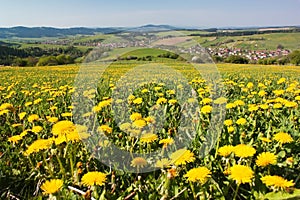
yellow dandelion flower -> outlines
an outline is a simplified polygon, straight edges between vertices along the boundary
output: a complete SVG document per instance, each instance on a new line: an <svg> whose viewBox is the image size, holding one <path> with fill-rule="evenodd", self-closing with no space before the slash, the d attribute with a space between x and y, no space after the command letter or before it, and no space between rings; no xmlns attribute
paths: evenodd
<svg viewBox="0 0 300 200"><path fill-rule="evenodd" d="M32 132L37 133L41 132L43 129L43 127L39 126L33 126L33 128L31 130Z"/></svg>
<svg viewBox="0 0 300 200"><path fill-rule="evenodd" d="M284 189L294 186L293 180L289 181L280 176L274 175L275 176L268 175L263 177L261 179L262 181L266 186L273 187L276 189Z"/></svg>
<svg viewBox="0 0 300 200"><path fill-rule="evenodd" d="M139 113L133 113L130 117L131 121L134 121L142 119L142 115Z"/></svg>
<svg viewBox="0 0 300 200"><path fill-rule="evenodd" d="M168 159L164 158L160 160L157 160L156 165L155 163L155 167L162 168L162 169L165 168L170 167L171 161Z"/></svg>
<svg viewBox="0 0 300 200"><path fill-rule="evenodd" d="M262 90L258 92L258 95L261 97L263 97L268 93L263 90Z"/></svg>
<svg viewBox="0 0 300 200"><path fill-rule="evenodd" d="M74 109L74 106L68 106L68 109Z"/></svg>
<svg viewBox="0 0 300 200"><path fill-rule="evenodd" d="M133 100L133 103L136 104L142 104L143 103L143 99L141 98L135 98L137 99Z"/></svg>
<svg viewBox="0 0 300 200"><path fill-rule="evenodd" d="M156 134L152 133L145 133L147 134L143 134L140 139L140 142L145 143L152 143L159 138L158 137Z"/></svg>
<svg viewBox="0 0 300 200"><path fill-rule="evenodd" d="M254 173L250 167L242 165L235 165L229 168L230 178L234 180L238 184L251 183L252 181L253 176L254 178Z"/></svg>
<svg viewBox="0 0 300 200"><path fill-rule="evenodd" d="M23 126L22 125L21 123L16 123L18 124L12 124L13 129L14 128L19 126Z"/></svg>
<svg viewBox="0 0 300 200"><path fill-rule="evenodd" d="M244 101L240 100L236 100L235 102L234 100L234 104L238 106L244 106L245 105Z"/></svg>
<svg viewBox="0 0 300 200"><path fill-rule="evenodd" d="M141 157L138 157L134 158L131 162L131 166L133 167L142 168L146 166L147 165L147 161L143 158Z"/></svg>
<svg viewBox="0 0 300 200"><path fill-rule="evenodd" d="M26 102L25 105L25 107L27 107L33 104L32 102Z"/></svg>
<svg viewBox="0 0 300 200"><path fill-rule="evenodd" d="M274 101L274 102L279 103L284 103L286 100L280 97L277 97Z"/></svg>
<svg viewBox="0 0 300 200"><path fill-rule="evenodd" d="M174 142L175 141L171 138L167 138L165 139L161 139L159 142L159 144L163 144L163 148L165 148L169 145L172 145Z"/></svg>
<svg viewBox="0 0 300 200"><path fill-rule="evenodd" d="M40 152L38 151L50 148L53 143L53 139L39 139L35 141L34 141L27 149L24 153L25 156L27 156L33 153Z"/></svg>
<svg viewBox="0 0 300 200"><path fill-rule="evenodd" d="M195 182L200 182L202 184L206 183L208 177L210 177L211 172L208 168L204 167L200 167L198 168L194 168L188 171L184 176L185 177L186 177L188 181Z"/></svg>
<svg viewBox="0 0 300 200"><path fill-rule="evenodd" d="M226 126L230 126L233 125L233 121L230 119L228 119L224 121L224 125Z"/></svg>
<svg viewBox="0 0 300 200"><path fill-rule="evenodd" d="M246 93L250 90L248 88L241 88L241 91Z"/></svg>
<svg viewBox="0 0 300 200"><path fill-rule="evenodd" d="M221 156L226 157L230 155L234 150L234 147L231 145L226 145L224 146L219 148L218 150L218 154Z"/></svg>
<svg viewBox="0 0 300 200"><path fill-rule="evenodd" d="M146 88L141 91L143 93L147 93L148 92L148 88L147 90Z"/></svg>
<svg viewBox="0 0 300 200"><path fill-rule="evenodd" d="M72 113L68 112L64 113L62 113L61 116L64 117L72 117Z"/></svg>
<svg viewBox="0 0 300 200"><path fill-rule="evenodd" d="M57 106L53 106L49 108L51 109L50 110L53 112L53 111L58 109Z"/></svg>
<svg viewBox="0 0 300 200"><path fill-rule="evenodd" d="M128 100L129 101L133 101L135 98L135 96L133 95L129 95Z"/></svg>
<svg viewBox="0 0 300 200"><path fill-rule="evenodd" d="M266 86L262 83L258 83L258 87L262 88L266 88Z"/></svg>
<svg viewBox="0 0 300 200"><path fill-rule="evenodd" d="M156 101L157 106L158 105L162 104L167 103L168 100L165 98L162 97L160 98Z"/></svg>
<svg viewBox="0 0 300 200"><path fill-rule="evenodd" d="M39 120L39 116L37 114L33 114L27 117L29 118L27 119L29 123L30 121L31 123L35 121Z"/></svg>
<svg viewBox="0 0 300 200"><path fill-rule="evenodd" d="M42 103L42 99L41 98L37 98L39 99L34 100L33 104L35 105L40 103L41 101Z"/></svg>
<svg viewBox="0 0 300 200"><path fill-rule="evenodd" d="M260 154L257 157L256 162L257 166L264 167L265 167L271 164L272 165L276 164L277 160L277 156L275 154L268 152L264 152Z"/></svg>
<svg viewBox="0 0 300 200"><path fill-rule="evenodd" d="M106 174L105 174L101 172L95 171L91 171L93 172L89 172L84 175L83 176L81 180L82 183L87 186L92 186L97 185L101 186L105 184L106 180Z"/></svg>
<svg viewBox="0 0 300 200"><path fill-rule="evenodd" d="M236 107L237 105L233 103L227 103L226 105L226 109L231 109Z"/></svg>
<svg viewBox="0 0 300 200"><path fill-rule="evenodd" d="M170 104L174 105L178 102L177 101L176 99L172 99L167 102Z"/></svg>
<svg viewBox="0 0 300 200"><path fill-rule="evenodd" d="M85 139L89 137L90 135L87 133L82 133L84 132L80 133L77 133L79 132L75 131L73 132L72 132L66 135L67 140L73 142L77 142L81 140L81 139Z"/></svg>
<svg viewBox="0 0 300 200"><path fill-rule="evenodd" d="M63 143L68 141L66 136L65 135L61 135L55 138L54 139L54 143L57 145L59 145Z"/></svg>
<svg viewBox="0 0 300 200"><path fill-rule="evenodd" d="M272 142L272 140L268 138L264 137L260 137L259 139L264 142L269 142L267 143Z"/></svg>
<svg viewBox="0 0 300 200"><path fill-rule="evenodd" d="M60 136L60 135L63 136L73 131L74 131L75 127L76 126L72 123L74 122L63 120L65 121L60 121L53 125L52 130L53 135Z"/></svg>
<svg viewBox="0 0 300 200"><path fill-rule="evenodd" d="M131 128L131 124L129 123L124 123L120 125L119 128L123 131L129 130Z"/></svg>
<svg viewBox="0 0 300 200"><path fill-rule="evenodd" d="M56 117L51 117L46 120L51 123L56 123L58 120L58 118Z"/></svg>
<svg viewBox="0 0 300 200"><path fill-rule="evenodd" d="M208 105L204 106L201 108L201 113L206 114L212 113L211 112L213 108L211 107L213 106Z"/></svg>
<svg viewBox="0 0 300 200"><path fill-rule="evenodd" d="M4 103L0 105L0 111L3 110L12 110L13 109L13 105L9 103Z"/></svg>
<svg viewBox="0 0 300 200"><path fill-rule="evenodd" d="M286 82L286 78L280 78L277 82L277 84L281 84Z"/></svg>
<svg viewBox="0 0 300 200"><path fill-rule="evenodd" d="M285 102L284 106L288 108L293 108L297 107L298 104L296 102L288 101L286 102Z"/></svg>
<svg viewBox="0 0 300 200"><path fill-rule="evenodd" d="M208 104L212 102L212 99L210 98L205 98L201 100L201 104L205 104L203 105Z"/></svg>
<svg viewBox="0 0 300 200"><path fill-rule="evenodd" d="M158 86L153 88L155 89L153 90L158 91L162 89L163 88Z"/></svg>
<svg viewBox="0 0 300 200"><path fill-rule="evenodd" d="M273 106L273 108L277 109L282 108L282 104L280 103L275 103Z"/></svg>
<svg viewBox="0 0 300 200"><path fill-rule="evenodd" d="M156 96L160 97L164 97L164 93L160 92L161 93L157 93Z"/></svg>
<svg viewBox="0 0 300 200"><path fill-rule="evenodd" d="M167 90L166 93L170 95L175 95L175 90Z"/></svg>
<svg viewBox="0 0 300 200"><path fill-rule="evenodd" d="M280 132L278 133L273 136L274 140L275 140L280 143L282 144L289 143L293 142L294 141L292 137L288 133Z"/></svg>
<svg viewBox="0 0 300 200"><path fill-rule="evenodd" d="M300 96L296 96L295 99L295 100L300 101Z"/></svg>
<svg viewBox="0 0 300 200"><path fill-rule="evenodd" d="M248 121L244 118L241 118L237 120L236 123L236 124L241 125L245 125L247 122Z"/></svg>
<svg viewBox="0 0 300 200"><path fill-rule="evenodd" d="M194 162L195 160L194 153L193 153L189 150L184 149L180 149L171 154L170 159L171 157L171 162L177 166L180 165L186 165L188 163Z"/></svg>
<svg viewBox="0 0 300 200"><path fill-rule="evenodd" d="M232 126L231 126L227 127L228 134L229 133L231 133L235 131L235 128Z"/></svg>
<svg viewBox="0 0 300 200"><path fill-rule="evenodd" d="M215 105L216 104L225 104L227 102L227 98L223 97L220 97L214 100Z"/></svg>
<svg viewBox="0 0 300 200"><path fill-rule="evenodd" d="M151 116L147 116L149 117L145 117L144 120L148 123L154 124L155 122L155 118Z"/></svg>
<svg viewBox="0 0 300 200"><path fill-rule="evenodd" d="M16 136L13 136L9 138L8 137L8 141L14 143L18 143L22 138L22 136L18 135L14 135Z"/></svg>
<svg viewBox="0 0 300 200"><path fill-rule="evenodd" d="M104 100L98 103L98 105L101 109L110 105L111 105L112 101L112 99L106 99L108 100Z"/></svg>
<svg viewBox="0 0 300 200"><path fill-rule="evenodd" d="M98 129L99 132L102 132L110 134L112 133L113 129L107 125L101 125Z"/></svg>
<svg viewBox="0 0 300 200"><path fill-rule="evenodd" d="M138 119L140 120L136 120L133 122L133 126L137 128L142 128L147 125L146 121L142 119Z"/></svg>
<svg viewBox="0 0 300 200"><path fill-rule="evenodd" d="M234 152L236 156L241 158L252 157L256 152L255 148L254 148L251 146L249 146L244 144L240 144L236 146L235 145L233 152L234 150Z"/></svg>
<svg viewBox="0 0 300 200"><path fill-rule="evenodd" d="M253 111L257 111L259 108L259 106L254 104L250 104L249 106L248 104L248 111L252 112Z"/></svg>
<svg viewBox="0 0 300 200"><path fill-rule="evenodd" d="M63 185L63 181L59 179L52 179L52 180L44 182L41 186L41 189L44 191L43 194L53 194L57 192L61 189Z"/></svg>
<svg viewBox="0 0 300 200"><path fill-rule="evenodd" d="M261 109L265 110L269 108L269 105L267 104L263 104L259 106Z"/></svg>
<svg viewBox="0 0 300 200"><path fill-rule="evenodd" d="M27 113L26 112L22 112L18 114L20 120L22 120L25 116Z"/></svg>
<svg viewBox="0 0 300 200"><path fill-rule="evenodd" d="M25 130L19 135L22 137L26 136L29 130Z"/></svg>
<svg viewBox="0 0 300 200"><path fill-rule="evenodd" d="M254 84L251 82L250 81L247 85L247 89L248 88L250 89L254 87Z"/></svg>

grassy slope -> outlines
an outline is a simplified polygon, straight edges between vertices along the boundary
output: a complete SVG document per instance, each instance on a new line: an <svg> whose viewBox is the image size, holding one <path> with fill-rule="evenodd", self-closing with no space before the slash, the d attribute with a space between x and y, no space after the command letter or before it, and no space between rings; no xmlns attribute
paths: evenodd
<svg viewBox="0 0 300 200"><path fill-rule="evenodd" d="M270 34L263 34L247 36L224 37L220 37L211 41L204 42L202 37L195 37L195 41L196 39L202 46L207 47L218 43L225 42L231 39L235 41L234 42L228 43L220 46L225 47L231 47L248 49L255 50L260 50L264 49L271 50L275 50L279 44L283 45L286 48L291 50L300 49L300 33L274 33ZM250 39L259 39L262 38L265 40L260 40L250 41ZM207 38L207 40L211 39L213 38Z"/></svg>
<svg viewBox="0 0 300 200"><path fill-rule="evenodd" d="M166 51L158 49L145 48L143 49L138 49L124 54L124 58L125 57L129 55L131 56L142 57L151 56L155 56L155 57L161 54L167 53L166 52Z"/></svg>

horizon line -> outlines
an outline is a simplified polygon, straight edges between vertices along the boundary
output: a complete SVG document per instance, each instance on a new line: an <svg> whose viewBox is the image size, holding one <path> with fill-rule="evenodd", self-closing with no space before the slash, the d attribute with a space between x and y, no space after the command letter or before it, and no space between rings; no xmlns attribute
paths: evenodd
<svg viewBox="0 0 300 200"><path fill-rule="evenodd" d="M219 29L223 29L242 28L272 28L291 27L300 27L300 25L299 24L289 25L244 25L238 26L240 25L234 26L236 25L220 26L184 26L180 25L160 24L156 24L148 23L150 24L146 24L134 26L80 26L82 25L74 26L66 26L62 27L58 26L44 25L38 26L40 25L34 26L20 25L4 26L0 26L1 29L6 28L16 28L20 27L27 28L48 28L63 29L82 28L92 29L103 28L138 28L148 26L169 26L175 28L194 29L215 29L213 28Z"/></svg>

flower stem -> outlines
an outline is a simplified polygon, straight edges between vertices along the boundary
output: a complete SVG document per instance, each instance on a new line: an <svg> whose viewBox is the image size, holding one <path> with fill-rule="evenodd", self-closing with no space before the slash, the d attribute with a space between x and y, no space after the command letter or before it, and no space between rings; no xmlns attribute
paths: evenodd
<svg viewBox="0 0 300 200"><path fill-rule="evenodd" d="M234 196L233 200L236 200L237 195L239 188L240 184L237 184L237 185Z"/></svg>
<svg viewBox="0 0 300 200"><path fill-rule="evenodd" d="M64 178L65 174L64 168L58 154L56 154L57 160L59 164L61 173L62 173L62 174Z"/></svg>
<svg viewBox="0 0 300 200"><path fill-rule="evenodd" d="M190 181L189 182L193 195L194 199L196 199L196 195L193 183Z"/></svg>

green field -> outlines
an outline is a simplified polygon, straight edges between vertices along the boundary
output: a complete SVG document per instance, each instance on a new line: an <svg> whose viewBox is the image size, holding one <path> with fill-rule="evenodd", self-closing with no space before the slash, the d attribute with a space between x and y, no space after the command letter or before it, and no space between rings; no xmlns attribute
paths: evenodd
<svg viewBox="0 0 300 200"><path fill-rule="evenodd" d="M277 46L280 44L284 46L284 48L291 50L300 49L300 33L273 33L271 34L261 34L248 36L222 37L216 38L214 39L210 37L207 38L203 37L195 37L195 40L199 42L202 46L207 47L214 46L219 44L220 47L226 47L233 48L231 47L237 48L241 48L251 50L276 50ZM231 40L233 40L233 42L227 42ZM207 41L203 40L206 39Z"/></svg>

